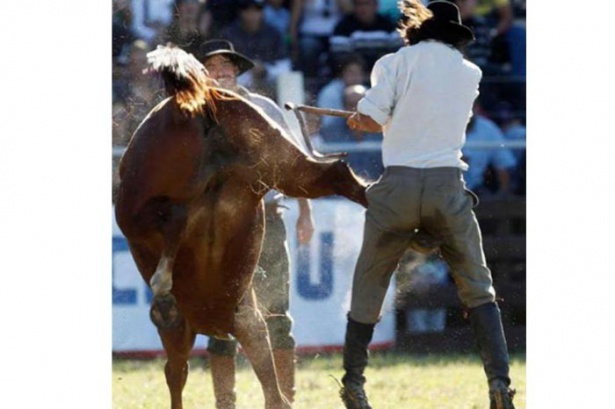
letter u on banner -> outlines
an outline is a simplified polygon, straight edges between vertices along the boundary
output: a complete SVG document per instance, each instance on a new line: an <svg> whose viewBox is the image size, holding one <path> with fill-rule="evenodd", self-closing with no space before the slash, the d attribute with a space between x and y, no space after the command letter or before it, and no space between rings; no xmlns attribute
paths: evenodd
<svg viewBox="0 0 615 409"><path fill-rule="evenodd" d="M334 237L332 232L326 232L319 235L320 241L320 245L318 269L318 280L315 284L310 280L311 264L312 259L311 256L311 246L301 246L297 247L297 286L298 294L304 298L310 300L321 300L331 296L333 289L333 249Z"/></svg>

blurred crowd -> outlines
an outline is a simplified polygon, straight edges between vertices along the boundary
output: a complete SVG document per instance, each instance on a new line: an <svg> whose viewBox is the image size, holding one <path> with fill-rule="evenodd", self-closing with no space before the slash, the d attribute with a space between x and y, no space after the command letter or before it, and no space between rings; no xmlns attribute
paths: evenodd
<svg viewBox="0 0 615 409"><path fill-rule="evenodd" d="M117 147L125 146L137 126L153 106L164 98L164 92L158 79L145 74L146 54L160 44L173 43L197 56L200 44L212 39L225 39L232 42L236 50L254 61L256 67L239 77L239 84L276 100L276 80L283 72L300 71L304 74L306 104L330 108L353 110L369 86L369 74L375 61L385 54L396 51L403 43L396 30L400 15L396 0L113 0L112 60L113 64L113 144ZM468 126L467 141L493 143L508 140L525 140L525 0L449 0L459 7L463 23L474 30L476 41L466 49L466 57L481 67L484 73L480 98L475 107L475 115ZM469 187L484 194L525 194L525 150L464 148L464 156L472 171L465 176ZM367 134L350 130L343 119L331 117L312 118L314 139L320 147L336 143L367 143L381 140L382 134ZM380 151L351 152L348 161L366 179L376 179L382 170Z"/></svg>

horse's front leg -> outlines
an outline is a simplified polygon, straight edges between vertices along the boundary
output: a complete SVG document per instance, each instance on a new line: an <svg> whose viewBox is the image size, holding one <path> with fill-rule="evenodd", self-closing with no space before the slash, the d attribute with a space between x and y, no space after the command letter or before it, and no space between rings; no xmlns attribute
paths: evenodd
<svg viewBox="0 0 615 409"><path fill-rule="evenodd" d="M171 409L182 409L182 392L186 382L189 370L188 358L194 344L196 334L189 329L185 320L181 319L177 327L173 329L157 330L162 341L167 357L167 361L165 365L165 376L171 399Z"/></svg>
<svg viewBox="0 0 615 409"><path fill-rule="evenodd" d="M266 323L257 307L254 293L251 288L242 301L236 314L235 327L233 334L237 339L250 362L263 389L266 409L290 409L291 405L282 395L277 379Z"/></svg>
<svg viewBox="0 0 615 409"><path fill-rule="evenodd" d="M162 204L158 211L159 221L164 242L164 248L155 271L150 280L150 284L153 294L150 316L154 324L160 329L172 328L178 326L181 319L176 300L171 291L173 284L173 269L175 260L186 225L187 219L187 210L186 205L167 203Z"/></svg>

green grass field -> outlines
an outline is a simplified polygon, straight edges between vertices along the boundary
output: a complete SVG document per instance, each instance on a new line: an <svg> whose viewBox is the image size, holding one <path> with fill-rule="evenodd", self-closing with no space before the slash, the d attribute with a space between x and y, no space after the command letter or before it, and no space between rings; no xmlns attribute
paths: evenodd
<svg viewBox="0 0 615 409"><path fill-rule="evenodd" d="M420 409L488 409L486 380L479 359L474 356L459 355L437 356L421 356L392 353L372 353L369 367L366 372L368 380L366 387L370 401L375 409L409 408ZM113 409L152 409L169 408L169 397L163 373L164 360L132 360L114 359L112 376ZM297 372L297 393L294 408L299 409L329 408L334 409L343 408L338 396L338 385L330 375L340 379L343 374L340 354L300 357ZM183 394L185 408L215 408L210 373L205 359L194 358L190 361L191 371ZM237 378L237 409L263 408L263 398L260 386L248 363L240 357ZM526 373L525 355L516 354L511 357L511 376L517 392L515 403L517 409L525 409Z"/></svg>

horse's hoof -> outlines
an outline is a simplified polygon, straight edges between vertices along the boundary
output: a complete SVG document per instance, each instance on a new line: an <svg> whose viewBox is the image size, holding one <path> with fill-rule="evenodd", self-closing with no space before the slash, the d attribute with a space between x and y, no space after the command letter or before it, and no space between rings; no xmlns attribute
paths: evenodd
<svg viewBox="0 0 615 409"><path fill-rule="evenodd" d="M168 293L169 294L155 296L152 301L150 312L150 319L158 329L163 330L173 329L178 327L182 320L181 315L177 306L177 302L175 298L172 294Z"/></svg>

